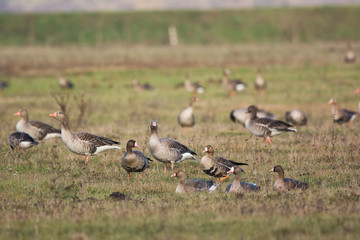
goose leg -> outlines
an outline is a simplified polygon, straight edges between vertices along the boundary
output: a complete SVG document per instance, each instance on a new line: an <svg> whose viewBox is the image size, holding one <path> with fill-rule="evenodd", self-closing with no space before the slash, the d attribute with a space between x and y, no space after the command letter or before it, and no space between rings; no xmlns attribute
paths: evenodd
<svg viewBox="0 0 360 240"><path fill-rule="evenodd" d="M229 177L229 175L225 175L227 176L220 178L219 182L221 182Z"/></svg>
<svg viewBox="0 0 360 240"><path fill-rule="evenodd" d="M272 144L272 143L269 136L265 139L271 144Z"/></svg>
<svg viewBox="0 0 360 240"><path fill-rule="evenodd" d="M173 171L174 169L174 163L171 163L171 167Z"/></svg>
<svg viewBox="0 0 360 240"><path fill-rule="evenodd" d="M141 179L141 173L139 173L139 179Z"/></svg>
<svg viewBox="0 0 360 240"><path fill-rule="evenodd" d="M164 172L168 171L167 170L166 164L164 162Z"/></svg>
<svg viewBox="0 0 360 240"><path fill-rule="evenodd" d="M181 127L181 132L184 132L185 131L184 127Z"/></svg>
<svg viewBox="0 0 360 240"><path fill-rule="evenodd" d="M89 159L89 156L86 156L85 160L85 164L87 164Z"/></svg>
<svg viewBox="0 0 360 240"><path fill-rule="evenodd" d="M127 176L129 182L130 180L130 173L128 171Z"/></svg>

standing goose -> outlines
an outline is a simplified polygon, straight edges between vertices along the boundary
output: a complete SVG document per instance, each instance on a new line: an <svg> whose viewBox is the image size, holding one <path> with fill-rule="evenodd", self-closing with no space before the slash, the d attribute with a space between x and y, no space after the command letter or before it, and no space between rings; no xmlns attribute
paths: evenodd
<svg viewBox="0 0 360 240"><path fill-rule="evenodd" d="M177 170L170 176L173 177L178 177L179 179L179 183L176 188L175 192L180 194L185 193L189 193L197 191L209 191L212 186L214 185L214 181L208 181L200 179L191 179L187 181L186 180L186 176L183 170Z"/></svg>
<svg viewBox="0 0 360 240"><path fill-rule="evenodd" d="M279 191L290 190L296 188L306 189L308 188L308 184L301 182L300 181L288 178L284 178L284 172L283 168L279 165L276 165L276 166L269 170L269 172L276 172L278 173L278 177L273 186L273 190Z"/></svg>
<svg viewBox="0 0 360 240"><path fill-rule="evenodd" d="M350 125L352 121L356 118L356 112L351 111L346 109L341 109L337 103L336 99L332 98L331 98L328 103L328 104L332 106L331 112L333 116L333 122L338 124L347 123Z"/></svg>
<svg viewBox="0 0 360 240"><path fill-rule="evenodd" d="M352 46L350 42L348 42L347 47L348 48L344 58L344 62L347 63L354 63L356 60L355 52L352 50Z"/></svg>
<svg viewBox="0 0 360 240"><path fill-rule="evenodd" d="M178 123L180 124L181 128L181 129L183 132L185 127L190 128L191 131L192 129L192 128L195 124L195 119L193 113L193 103L198 101L200 100L196 97L191 97L189 104L189 106L181 111L178 116Z"/></svg>
<svg viewBox="0 0 360 240"><path fill-rule="evenodd" d="M242 163L231 161L219 156L214 156L214 149L211 145L207 145L204 150L205 151L202 152L207 154L201 159L200 164L200 168L208 175L218 178L217 181L218 183L228 178L229 176L227 173L231 168L237 165L249 165L246 163ZM241 171L243 171L242 168Z"/></svg>
<svg viewBox="0 0 360 240"><path fill-rule="evenodd" d="M150 125L151 135L149 141L149 151L154 158L159 161L164 163L164 170L166 173L166 164L171 162L171 168L174 169L174 164L179 163L187 159L192 159L196 161L196 158L192 155L196 155L196 153L184 145L172 139L166 138L159 138L158 133L158 126L157 122L153 120Z"/></svg>
<svg viewBox="0 0 360 240"><path fill-rule="evenodd" d="M356 94L360 94L360 88L358 89L356 89L355 92ZM359 100L358 107L359 113L360 115L360 102Z"/></svg>
<svg viewBox="0 0 360 240"><path fill-rule="evenodd" d="M254 86L255 86L256 93L259 93L263 95L264 94L266 89L266 85L265 81L262 77L260 73L260 71L258 68L256 71L256 77Z"/></svg>
<svg viewBox="0 0 360 240"><path fill-rule="evenodd" d="M247 113L247 108L238 108L240 109L235 109L231 111L230 116L230 118L233 122L242 124L245 128L246 119L250 118L251 114ZM266 118L275 119L276 117L275 115L269 112L257 108L257 112L256 116L259 118Z"/></svg>
<svg viewBox="0 0 360 240"><path fill-rule="evenodd" d="M65 77L60 75L58 78L58 82L60 87L63 89L72 89L74 86L74 84L69 80Z"/></svg>
<svg viewBox="0 0 360 240"><path fill-rule="evenodd" d="M34 140L30 135L24 132L14 132L9 135L9 143L12 150L16 149L25 149L30 148L34 146L40 144Z"/></svg>
<svg viewBox="0 0 360 240"><path fill-rule="evenodd" d="M57 137L61 137L61 131L45 123L38 121L29 120L29 115L26 109L22 109L20 110L13 115L16 116L21 116L21 120L17 123L16 128L17 132L23 132L27 133L37 141L40 140L52 138Z"/></svg>
<svg viewBox="0 0 360 240"><path fill-rule="evenodd" d="M190 74L187 74L186 77L184 84L186 90L191 93L192 93L194 97L197 94L201 94L205 92L205 90L200 84L196 82L192 83L190 80Z"/></svg>
<svg viewBox="0 0 360 240"><path fill-rule="evenodd" d="M239 92L245 89L246 88L246 84L239 79L233 80L231 80L227 77L230 75L230 71L229 69L225 69L223 75L222 84L224 89L229 91L230 92L230 96L234 96L236 92Z"/></svg>
<svg viewBox="0 0 360 240"><path fill-rule="evenodd" d="M105 137L97 136L87 132L72 133L69 126L68 122L64 113L60 111L48 115L60 121L62 126L61 129L61 136L62 140L68 149L74 153L80 155L86 156L85 163L88 163L89 157L97 154L106 150L113 149L122 149L114 144L120 144L120 143Z"/></svg>
<svg viewBox="0 0 360 240"><path fill-rule="evenodd" d="M234 193L236 194L260 190L260 187L253 183L249 183L241 181L241 176L242 170L238 167L234 166L236 167L231 167L231 168L228 172L228 174L232 174L233 173L235 175L233 183L231 183L227 186L226 191L230 193Z"/></svg>
<svg viewBox="0 0 360 240"><path fill-rule="evenodd" d="M139 178L141 178L141 172L142 172L147 168L149 168L149 161L150 159L145 156L142 152L138 151L132 151L133 146L134 147L139 148L136 141L131 139L127 143L127 150L121 160L121 165L128 175L128 182L130 179L130 172L139 172Z"/></svg>
<svg viewBox="0 0 360 240"><path fill-rule="evenodd" d="M293 127L293 126L282 121L270 119L268 118L259 118L256 116L257 112L257 108L252 105L248 107L248 111L251 115L251 117L247 120L245 125L247 130L251 132L253 135L264 138L264 143L266 139L271 145L271 143L270 136L274 136L288 131L297 132L297 130L291 127Z"/></svg>
<svg viewBox="0 0 360 240"><path fill-rule="evenodd" d="M303 126L307 124L307 118L304 112L301 111L297 109L294 109L285 113L285 118L286 122L287 122L296 126Z"/></svg>

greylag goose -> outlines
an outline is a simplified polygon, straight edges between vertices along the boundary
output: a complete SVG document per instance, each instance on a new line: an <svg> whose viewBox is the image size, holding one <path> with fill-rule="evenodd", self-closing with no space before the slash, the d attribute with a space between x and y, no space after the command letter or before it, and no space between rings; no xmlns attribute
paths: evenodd
<svg viewBox="0 0 360 240"><path fill-rule="evenodd" d="M245 128L246 119L250 118L251 114L247 113L247 108L238 108L240 109L235 109L231 111L230 116L230 118L233 122L242 124ZM258 109L257 108L257 112L256 116L259 118L266 118L275 119L276 117L275 115L271 113L264 110Z"/></svg>
<svg viewBox="0 0 360 240"><path fill-rule="evenodd" d="M261 70L257 69L256 74L257 72L255 82L254 86L255 86L256 93L264 94L266 89L266 83L262 76L261 77L260 71Z"/></svg>
<svg viewBox="0 0 360 240"><path fill-rule="evenodd" d="M247 112L251 114L250 118L246 120L246 124L245 125L247 130L253 134L253 135L264 138L264 143L266 139L271 145L271 142L270 137L273 136L286 132L290 131L293 132L297 132L297 130L291 127L293 127L293 126L289 124L282 121L270 119L268 118L259 118L256 116L257 112L257 108L252 105L248 107L248 111Z"/></svg>
<svg viewBox="0 0 360 240"><path fill-rule="evenodd" d="M136 78L133 82L133 86L135 91L151 90L153 90L153 87L148 83L143 84L143 86Z"/></svg>
<svg viewBox="0 0 360 240"><path fill-rule="evenodd" d="M190 75L188 74L187 73L186 78L184 84L186 90L191 93L195 96L197 94L201 94L205 92L205 90L200 84L196 82L192 83L189 78L190 78Z"/></svg>
<svg viewBox="0 0 360 240"><path fill-rule="evenodd" d="M238 79L234 80L230 80L228 77L230 74L230 70L225 68L223 76L222 83L224 89L229 91L231 96L235 95L236 92L239 92L245 89L246 87L246 85L242 80Z"/></svg>
<svg viewBox="0 0 360 240"><path fill-rule="evenodd" d="M174 164L179 163L187 159L192 159L196 161L196 158L192 155L196 155L196 153L184 145L172 139L166 138L159 138L158 133L158 126L157 122L153 120L150 125L151 135L149 141L149 151L154 158L159 161L164 163L164 170L166 173L166 164L171 162L171 168L174 169Z"/></svg>
<svg viewBox="0 0 360 240"><path fill-rule="evenodd" d="M339 106L337 103L336 99L332 98L331 98L328 103L328 104L332 106L331 112L333 116L333 122L336 123L340 124L345 123L351 124L351 122L357 117L356 112L351 111L346 109L339 108Z"/></svg>
<svg viewBox="0 0 360 240"><path fill-rule="evenodd" d="M352 50L352 46L350 42L348 42L347 47L348 48L344 58L345 63L354 63L356 60L355 52Z"/></svg>
<svg viewBox="0 0 360 240"><path fill-rule="evenodd" d="M226 191L230 193L234 193L236 194L260 190L260 187L253 183L249 183L241 181L241 176L242 170L238 167L231 167L231 169L226 173L230 174L234 174L235 175L233 183L231 183L227 186Z"/></svg>
<svg viewBox="0 0 360 240"><path fill-rule="evenodd" d="M23 132L27 133L37 141L40 140L52 138L57 137L61 137L61 131L45 123L39 121L29 120L29 115L26 109L22 109L20 110L13 115L16 116L21 116L21 120L17 123L16 128L17 132Z"/></svg>
<svg viewBox="0 0 360 240"><path fill-rule="evenodd" d="M34 146L40 144L34 140L30 135L24 132L14 132L9 135L9 143L12 150L17 149L25 149L30 148Z"/></svg>
<svg viewBox="0 0 360 240"><path fill-rule="evenodd" d="M301 111L297 109L294 109L285 113L285 118L286 122L287 122L296 126L303 126L307 124L307 118L304 112Z"/></svg>
<svg viewBox="0 0 360 240"><path fill-rule="evenodd" d="M276 172L278 173L278 177L273 186L273 190L280 191L286 190L290 190L296 188L306 189L308 188L308 184L301 182L300 181L288 178L284 178L284 172L283 168L279 165L277 165L268 171L271 172Z"/></svg>
<svg viewBox="0 0 360 240"><path fill-rule="evenodd" d="M61 129L61 136L62 140L68 149L74 153L80 155L85 155L85 163L88 163L89 157L97 154L106 150L113 149L122 149L114 144L120 144L120 143L111 139L91 134L92 133L84 132L72 133L69 125L65 115L63 112L58 111L49 115L49 116L54 118L60 121L62 126Z"/></svg>
<svg viewBox="0 0 360 240"><path fill-rule="evenodd" d="M191 97L189 104L189 106L181 111L178 116L178 122L180 125L183 132L185 127L192 129L192 128L195 124L195 119L193 113L193 103L198 101L200 100L196 97Z"/></svg>
<svg viewBox="0 0 360 240"><path fill-rule="evenodd" d="M63 76L59 76L58 79L59 86L63 89L72 89L74 86L74 84L69 80L67 78Z"/></svg>
<svg viewBox="0 0 360 240"><path fill-rule="evenodd" d="M142 152L138 151L132 151L132 148L137 147L135 148L139 148L139 146L136 141L131 139L127 143L127 150L121 160L121 165L128 175L128 180L130 180L130 172L139 172L139 178L141 178L141 172L142 172L147 168L149 168L149 162L150 158L147 158Z"/></svg>
<svg viewBox="0 0 360 240"><path fill-rule="evenodd" d="M246 163L242 163L231 161L219 156L214 156L214 149L211 145L207 145L204 150L203 153L207 153L202 158L200 162L200 168L208 175L218 178L217 181L218 183L224 180L230 176L226 173L233 167L237 165L249 165ZM242 168L241 171L243 171Z"/></svg>
<svg viewBox="0 0 360 240"><path fill-rule="evenodd" d="M187 181L186 180L186 176L183 170L177 170L170 176L173 177L178 177L179 179L179 183L176 188L175 192L180 194L185 193L189 193L197 191L208 191L214 186L214 182L212 181L208 181L200 179L191 179Z"/></svg>
<svg viewBox="0 0 360 240"><path fill-rule="evenodd" d="M360 88L358 89L356 89L355 92L356 94L360 94ZM360 100L358 104L359 113L360 115Z"/></svg>

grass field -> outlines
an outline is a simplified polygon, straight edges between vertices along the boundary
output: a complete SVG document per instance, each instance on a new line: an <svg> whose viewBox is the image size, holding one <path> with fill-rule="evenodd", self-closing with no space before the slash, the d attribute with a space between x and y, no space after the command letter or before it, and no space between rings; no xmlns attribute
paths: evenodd
<svg viewBox="0 0 360 240"><path fill-rule="evenodd" d="M326 44L302 45L298 44L282 45L277 44L226 46L222 50L217 46L191 46L181 48L175 52L169 48L134 47L133 64L128 61L111 63L106 54L113 53L113 60L123 56L124 49L112 52L115 48L93 49L79 48L1 48L2 80L9 81L10 87L0 93L1 148L0 169L0 239L221 239L359 239L360 233L360 138L360 122L357 118L351 126L333 125L328 100L334 96L342 106L356 111L360 97L352 93L359 85L360 69L358 64L348 65L343 64L344 43L333 42ZM155 161L139 181L135 174L127 181L126 172L118 167L127 140L133 138L142 146L141 151L150 156L147 147L150 134L149 125L154 118L159 122L159 136L174 138L194 149L201 159L204 145L213 144L217 154L232 160L249 163L242 179L260 184L261 192L237 196L226 194L225 187L232 179L226 180L216 192L179 196L174 193L178 181L169 177L171 172L163 173L163 165ZM51 94L61 94L57 81L57 73L63 73L74 82L75 88L67 93L70 120L74 126L78 116L79 95L86 100L85 119L77 130L84 130L121 141L122 151L110 151L91 158L88 165L84 165L84 158L69 152L60 139L51 139L27 151L11 152L6 139L20 120L12 115L21 108L28 108L31 118L59 126L58 122L47 116L59 109ZM283 119L285 110L301 108L309 117L308 125L295 134L285 134L273 138L273 146L262 144L262 140L252 136L241 126L230 122L229 113L233 108L246 106L255 104L276 114L279 119ZM182 133L176 121L178 112L188 104L189 94L183 89L174 89L175 85L183 81L186 73L192 73L192 79L204 84L206 91L195 106L196 125L193 132ZM306 191L297 191L280 194L271 190L277 176L267 171L278 163L284 167L286 176L307 182L311 187ZM215 80L220 79L224 66L231 66L232 76L242 78L250 87L231 99ZM200 170L198 162L187 161L174 167L182 169L192 178L212 179ZM262 97L254 95L255 68L260 66L268 87L267 95ZM135 92L130 85L135 78L154 85L155 91ZM108 196L113 192L120 192L129 196L131 200L116 201ZM39 53L39 66L31 60L34 52ZM99 65L91 63L89 56L94 56ZM78 55L67 58L65 53L72 54L76 50Z"/></svg>

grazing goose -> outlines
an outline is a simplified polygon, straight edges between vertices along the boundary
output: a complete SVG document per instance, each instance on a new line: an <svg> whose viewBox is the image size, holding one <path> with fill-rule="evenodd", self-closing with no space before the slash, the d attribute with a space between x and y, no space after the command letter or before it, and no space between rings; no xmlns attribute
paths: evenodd
<svg viewBox="0 0 360 240"><path fill-rule="evenodd" d="M341 109L337 103L336 99L332 98L331 98L328 103L328 104L332 106L331 112L333 116L333 122L338 124L347 123L350 125L352 121L356 118L356 112L351 111L346 109Z"/></svg>
<svg viewBox="0 0 360 240"><path fill-rule="evenodd" d="M266 89L266 85L265 81L262 77L260 73L260 71L258 68L256 72L257 73L254 86L255 86L256 93L259 93L263 95L264 94Z"/></svg>
<svg viewBox="0 0 360 240"><path fill-rule="evenodd" d="M277 172L278 174L278 178L275 182L273 186L273 190L279 191L290 190L296 188L306 189L308 188L308 184L301 182L300 181L288 178L284 178L284 172L283 168L279 165L276 165L276 166L269 170L269 172Z"/></svg>
<svg viewBox="0 0 360 240"><path fill-rule="evenodd" d="M227 186L226 191L230 193L234 193L236 194L260 190L260 187L253 183L249 183L241 181L241 176L242 170L238 167L234 166L236 167L231 167L231 169L226 173L231 174L233 173L235 175L233 183L231 183Z"/></svg>
<svg viewBox="0 0 360 240"><path fill-rule="evenodd" d="M171 162L171 168L174 169L174 164L179 163L187 159L192 159L196 161L196 158L192 155L196 155L196 153L184 145L172 139L166 138L159 138L158 133L158 126L157 122L153 120L150 125L151 135L149 141L149 151L154 158L159 161L164 163L164 170L166 173L166 164Z"/></svg>
<svg viewBox="0 0 360 240"><path fill-rule="evenodd" d="M54 118L60 121L62 126L61 129L61 136L62 140L68 149L74 153L80 155L86 155L85 163L88 163L89 157L97 154L106 150L113 149L122 149L114 144L120 144L120 143L105 137L97 136L87 132L72 133L69 125L65 115L63 112L58 111L49 115L49 116Z"/></svg>
<svg viewBox="0 0 360 240"><path fill-rule="evenodd" d="M358 89L356 89L355 92L356 94L360 94L360 88ZM360 115L360 100L358 104L359 113Z"/></svg>
<svg viewBox="0 0 360 240"><path fill-rule="evenodd" d="M72 89L74 86L74 84L69 80L65 77L63 76L59 76L58 78L58 82L59 86L63 89Z"/></svg>
<svg viewBox="0 0 360 240"><path fill-rule="evenodd" d="M177 170L170 176L173 177L178 177L179 179L179 183L176 188L175 192L180 194L185 193L189 193L197 191L209 191L212 186L214 186L214 182L212 181L208 181L200 179L191 179L187 181L186 180L186 176L183 170Z"/></svg>
<svg viewBox="0 0 360 240"><path fill-rule="evenodd" d="M193 103L199 101L199 98L195 97L191 97L189 104L189 106L180 112L178 116L178 123L180 124L181 128L181 129L183 132L185 127L190 128L191 131L192 129L192 128L195 124L195 119L193 113Z"/></svg>
<svg viewBox="0 0 360 240"><path fill-rule="evenodd" d="M344 59L345 63L354 63L356 60L355 52L352 50L352 46L350 42L348 42L347 47L348 49L345 55Z"/></svg>
<svg viewBox="0 0 360 240"><path fill-rule="evenodd" d="M236 109L232 110L230 114L230 118L233 122L242 124L245 128L246 119L250 118L251 114L247 113L247 108L239 108L241 109ZM259 118L267 118L274 119L277 117L273 114L263 110L257 109L257 114L255 115Z"/></svg>
<svg viewBox="0 0 360 240"><path fill-rule="evenodd" d="M208 175L218 178L217 181L218 183L224 180L230 176L226 173L233 167L237 165L249 165L246 163L242 163L231 161L219 156L214 156L214 149L211 145L207 145L204 150L205 151L202 152L207 154L201 159L200 164L200 168ZM241 171L243 171L242 168Z"/></svg>
<svg viewBox="0 0 360 240"><path fill-rule="evenodd" d="M30 135L24 132L14 132L9 135L9 143L12 150L17 149L15 150L21 149L25 149L30 148L34 146L40 144L34 140Z"/></svg>
<svg viewBox="0 0 360 240"><path fill-rule="evenodd" d="M297 130L291 127L294 127L282 121L270 119L268 118L257 118L256 113L257 115L257 108L252 105L248 107L248 113L252 114L250 118L246 120L246 124L245 125L247 130L251 132L253 135L264 138L264 143L266 139L271 145L271 143L270 136L274 136L288 131L297 132Z"/></svg>
<svg viewBox="0 0 360 240"><path fill-rule="evenodd" d="M285 113L285 118L286 122L287 122L296 126L303 126L307 124L307 118L304 112L301 111L297 109L294 109Z"/></svg>
<svg viewBox="0 0 360 240"><path fill-rule="evenodd" d="M224 89L229 91L230 92L230 96L234 96L236 92L238 92L243 90L246 88L246 84L240 80L238 79L234 80L230 80L228 77L230 74L230 70L225 68L223 76L222 83Z"/></svg>
<svg viewBox="0 0 360 240"><path fill-rule="evenodd" d="M141 178L141 172L142 172L147 168L149 168L149 162L150 158L147 158L142 152L136 151L132 151L133 146L134 147L139 148L136 141L131 139L127 143L127 150L121 160L121 165L128 175L128 180L130 180L130 172L139 172L139 178Z"/></svg>
<svg viewBox="0 0 360 240"><path fill-rule="evenodd" d="M196 82L192 83L189 78L190 78L190 74L187 74L186 77L186 81L185 79L184 85L186 90L191 93L195 96L197 94L201 94L205 92L205 90L200 84Z"/></svg>
<svg viewBox="0 0 360 240"><path fill-rule="evenodd" d="M22 109L20 110L13 115L16 116L21 116L21 120L17 123L16 128L17 132L23 132L27 133L37 141L40 140L52 138L57 137L61 137L61 131L45 123L38 121L29 120L29 115L26 109Z"/></svg>
<svg viewBox="0 0 360 240"><path fill-rule="evenodd" d="M135 91L151 90L153 90L153 86L152 86L148 83L143 84L143 86L136 78L133 82L133 86Z"/></svg>

